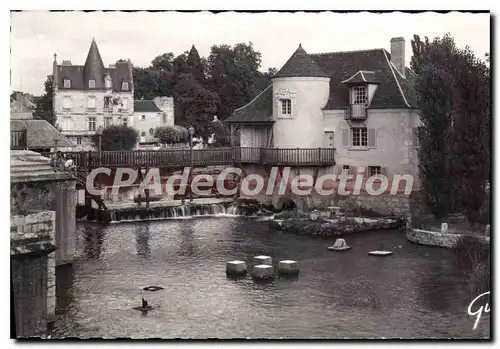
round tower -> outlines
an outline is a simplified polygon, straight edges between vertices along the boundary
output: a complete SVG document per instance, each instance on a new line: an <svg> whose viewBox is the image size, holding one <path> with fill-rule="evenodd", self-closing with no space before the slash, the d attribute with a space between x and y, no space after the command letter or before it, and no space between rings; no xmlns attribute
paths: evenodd
<svg viewBox="0 0 500 349"><path fill-rule="evenodd" d="M300 44L298 48L273 79L273 117L275 121L273 128L273 142L275 148L318 148L323 146L324 123L322 110L326 105L329 98L330 84L330 78L306 52Z"/></svg>

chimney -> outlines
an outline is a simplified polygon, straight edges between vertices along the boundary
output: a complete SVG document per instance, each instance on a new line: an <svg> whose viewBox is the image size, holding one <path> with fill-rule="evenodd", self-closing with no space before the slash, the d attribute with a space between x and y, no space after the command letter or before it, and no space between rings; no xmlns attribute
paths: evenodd
<svg viewBox="0 0 500 349"><path fill-rule="evenodd" d="M403 37L398 37L396 38L392 38L390 42L391 44L391 61L403 77L405 76L405 41Z"/></svg>
<svg viewBox="0 0 500 349"><path fill-rule="evenodd" d="M63 60L62 63L63 66L70 66L72 65L71 61L67 60Z"/></svg>

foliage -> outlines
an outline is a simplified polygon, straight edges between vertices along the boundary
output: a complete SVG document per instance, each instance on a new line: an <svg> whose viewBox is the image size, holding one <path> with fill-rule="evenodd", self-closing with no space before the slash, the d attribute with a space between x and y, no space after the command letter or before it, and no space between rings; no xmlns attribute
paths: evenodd
<svg viewBox="0 0 500 349"><path fill-rule="evenodd" d="M138 132L133 128L121 125L113 125L105 129L104 128L101 138L101 142L102 150L106 151L130 150L134 148L137 142ZM94 145L98 148L99 140L99 135L94 135L92 139Z"/></svg>
<svg viewBox="0 0 500 349"><path fill-rule="evenodd" d="M188 135L188 131L184 128L179 126L161 126L155 129L154 137L158 139L160 143L164 144L168 144L184 142L186 141Z"/></svg>
<svg viewBox="0 0 500 349"><path fill-rule="evenodd" d="M229 128L224 124L221 121L217 120L218 121L213 121L210 126L210 132L215 134L215 146L220 146L222 147L231 145L231 136Z"/></svg>
<svg viewBox="0 0 500 349"><path fill-rule="evenodd" d="M219 103L217 107L217 114L222 121L229 116L235 109L249 102L256 95L255 86L260 73L258 69L261 63L261 56L260 52L254 50L252 43L247 44L243 43L239 43L232 47L228 45L214 45L211 49L211 53L208 58L208 62L210 70L209 88L219 95Z"/></svg>
<svg viewBox="0 0 500 349"><path fill-rule="evenodd" d="M477 237L463 235L458 240L454 248L454 252L457 264L468 278L469 287L472 293L477 295L490 290L490 282L491 278L490 269L491 257L490 244Z"/></svg>
<svg viewBox="0 0 500 349"><path fill-rule="evenodd" d="M483 62L475 57L468 47L461 49L457 47L452 37L448 34L441 38L436 38L431 42L427 37L423 42L416 34L411 42L414 54L411 60L411 67L417 74L416 89L420 114L420 119L423 124L423 131L420 136L419 161L421 182L427 205L438 220L453 211L464 211L470 223L478 222L481 216L480 211L484 201L484 183L489 177L491 147L490 136L490 83L489 70Z"/></svg>
<svg viewBox="0 0 500 349"><path fill-rule="evenodd" d="M51 125L55 126L56 121L53 108L53 75L48 75L44 83L44 93L41 97L37 103L36 108L34 114L35 118L44 120L48 121Z"/></svg>
<svg viewBox="0 0 500 349"><path fill-rule="evenodd" d="M248 103L259 93L270 84L270 77L276 73L276 69L271 68L264 74L258 71L261 61L261 54L253 48L252 44L239 43L233 46L225 45L214 45L208 58L201 57L193 45L190 50L176 56L171 52L165 53L154 58L149 67L141 68L134 68L134 91L136 99L152 99L157 96L173 96L175 105L174 115L176 124L195 127L197 135L206 138L210 135L210 124L215 114L223 121L236 109Z"/></svg>

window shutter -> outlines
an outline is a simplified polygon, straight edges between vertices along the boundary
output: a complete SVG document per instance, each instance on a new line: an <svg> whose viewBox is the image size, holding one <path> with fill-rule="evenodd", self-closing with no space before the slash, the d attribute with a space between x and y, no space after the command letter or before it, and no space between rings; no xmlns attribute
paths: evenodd
<svg viewBox="0 0 500 349"><path fill-rule="evenodd" d="M348 147L349 145L349 129L347 128L343 128L342 131L342 147Z"/></svg>
<svg viewBox="0 0 500 349"><path fill-rule="evenodd" d="M377 130L372 128L369 128L368 131L368 147L371 148L376 148L376 142Z"/></svg>

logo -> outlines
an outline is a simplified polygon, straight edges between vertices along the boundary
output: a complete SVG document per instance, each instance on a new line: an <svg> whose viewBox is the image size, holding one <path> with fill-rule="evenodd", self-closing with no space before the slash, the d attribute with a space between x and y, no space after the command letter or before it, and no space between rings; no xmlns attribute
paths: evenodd
<svg viewBox="0 0 500 349"><path fill-rule="evenodd" d="M467 309L467 313L471 316L475 316L476 318L473 328L473 330L475 330L480 321L483 314L484 313L489 313L490 311L490 307L488 301L485 300L489 299L490 291L488 291L478 296L474 299L472 300Z"/></svg>

